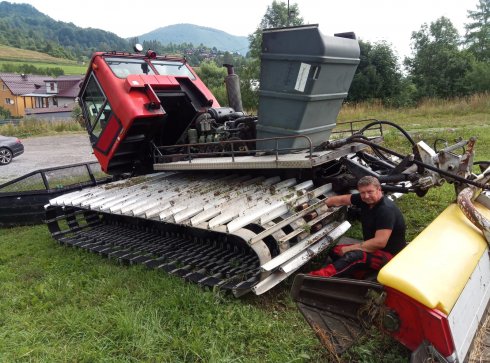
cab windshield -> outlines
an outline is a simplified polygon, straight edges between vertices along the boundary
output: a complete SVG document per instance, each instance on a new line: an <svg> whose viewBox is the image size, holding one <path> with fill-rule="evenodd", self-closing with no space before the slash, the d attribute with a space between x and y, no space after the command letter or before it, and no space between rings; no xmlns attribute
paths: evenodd
<svg viewBox="0 0 490 363"><path fill-rule="evenodd" d="M107 63L115 75L119 78L125 78L130 75L143 75L141 74L151 75L155 74L149 65L143 60L137 59L115 58L105 58L106 63Z"/></svg>
<svg viewBox="0 0 490 363"><path fill-rule="evenodd" d="M195 78L191 71L187 67L183 62L177 61L152 61L152 64L160 75L180 76L184 76L194 80Z"/></svg>
<svg viewBox="0 0 490 363"><path fill-rule="evenodd" d="M119 78L126 78L130 75L154 75L155 73L148 63L141 59L133 59L110 57L105 58L105 60L115 75ZM151 63L156 70L157 74L164 75L189 77L192 81L196 78L184 63L180 61L163 61L153 60Z"/></svg>

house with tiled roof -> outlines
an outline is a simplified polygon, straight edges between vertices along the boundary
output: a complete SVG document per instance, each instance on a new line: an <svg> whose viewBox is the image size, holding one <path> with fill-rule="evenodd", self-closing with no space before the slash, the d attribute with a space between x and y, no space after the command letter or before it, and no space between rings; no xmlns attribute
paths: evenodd
<svg viewBox="0 0 490 363"><path fill-rule="evenodd" d="M80 85L83 80L83 76L64 76L56 77L7 73L0 73L0 106L9 111L12 116L17 117L29 116L43 118L50 118L69 117L76 104L75 100L78 94Z"/></svg>

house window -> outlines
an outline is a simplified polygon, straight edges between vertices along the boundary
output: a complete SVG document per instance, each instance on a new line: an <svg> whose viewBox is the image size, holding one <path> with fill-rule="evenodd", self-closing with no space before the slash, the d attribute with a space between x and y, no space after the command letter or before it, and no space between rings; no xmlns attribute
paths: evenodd
<svg viewBox="0 0 490 363"><path fill-rule="evenodd" d="M57 91L57 86L56 82L46 82L46 86L47 92L52 93L56 93Z"/></svg>
<svg viewBox="0 0 490 363"><path fill-rule="evenodd" d="M9 98L7 98L6 97L5 102L7 105L12 105L14 104L14 100Z"/></svg>
<svg viewBox="0 0 490 363"><path fill-rule="evenodd" d="M35 97L35 108L43 108L48 106L45 106L45 99L41 97Z"/></svg>
<svg viewBox="0 0 490 363"><path fill-rule="evenodd" d="M2 90L5 91L7 90L7 86L4 84L2 84Z"/></svg>

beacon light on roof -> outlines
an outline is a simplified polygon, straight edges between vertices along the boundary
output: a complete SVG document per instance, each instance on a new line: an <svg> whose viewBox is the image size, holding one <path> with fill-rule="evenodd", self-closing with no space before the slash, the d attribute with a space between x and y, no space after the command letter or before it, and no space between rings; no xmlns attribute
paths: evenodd
<svg viewBox="0 0 490 363"><path fill-rule="evenodd" d="M155 59L157 55L155 51L149 49L146 53L146 56L151 59Z"/></svg>

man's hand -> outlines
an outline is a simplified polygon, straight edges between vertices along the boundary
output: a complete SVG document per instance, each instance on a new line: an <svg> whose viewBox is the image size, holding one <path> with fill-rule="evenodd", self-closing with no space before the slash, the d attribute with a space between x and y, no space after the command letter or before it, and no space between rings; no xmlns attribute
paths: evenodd
<svg viewBox="0 0 490 363"><path fill-rule="evenodd" d="M361 250L361 248L360 243L355 243L357 244L348 245L340 249L339 254L341 256L343 256L348 252L356 250Z"/></svg>
<svg viewBox="0 0 490 363"><path fill-rule="evenodd" d="M352 195L349 194L345 195L339 195L330 197L326 199L325 200L325 204L329 207L347 205L351 205L351 196Z"/></svg>
<svg viewBox="0 0 490 363"><path fill-rule="evenodd" d="M382 230L377 230L374 238L354 244L342 247L338 253L341 256L345 255L345 253L356 250L361 250L367 252L373 252L377 250L382 249L386 246L389 238L393 230L384 229Z"/></svg>

